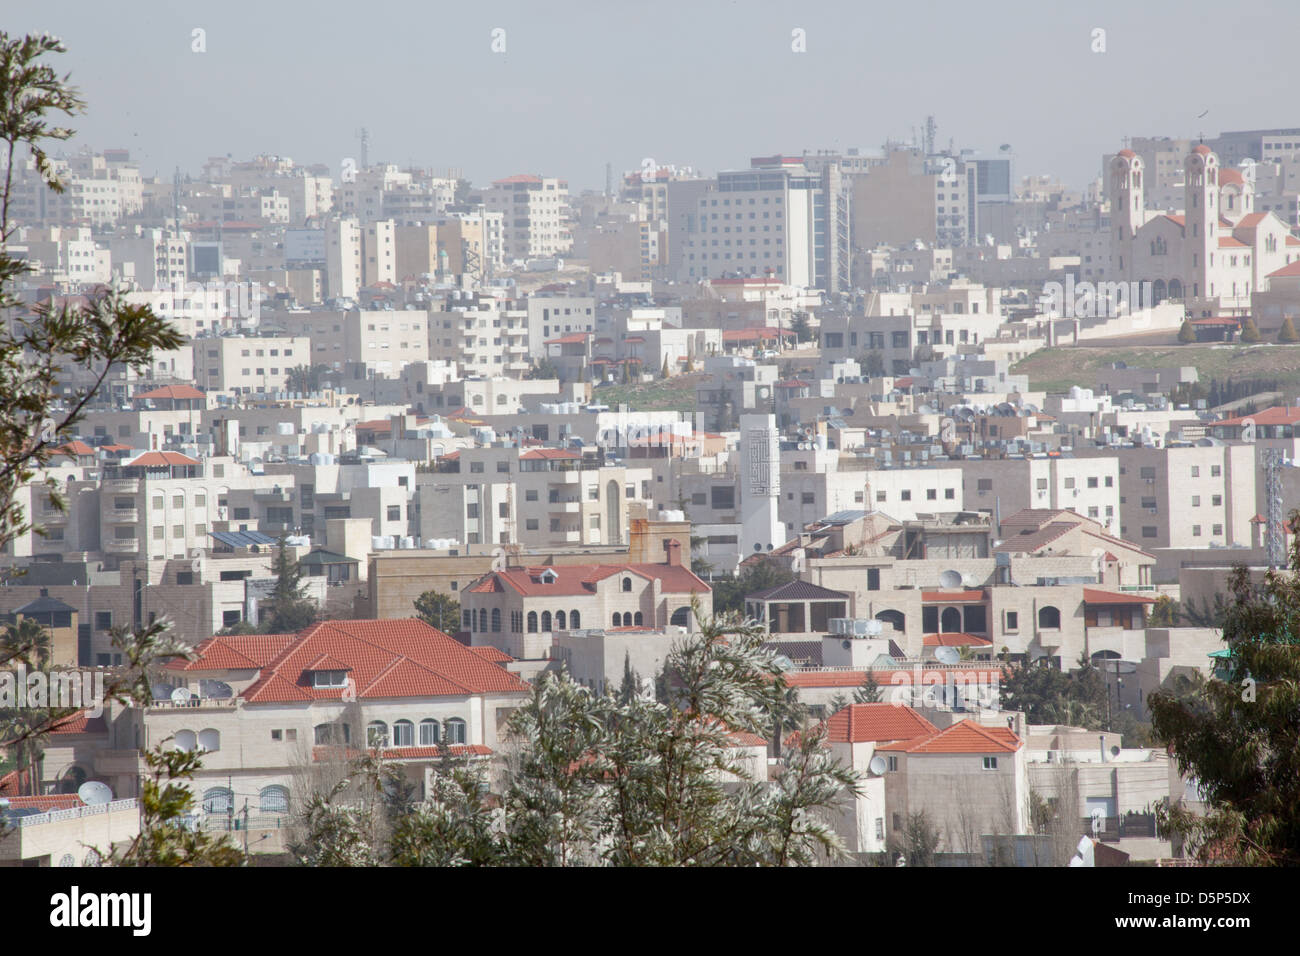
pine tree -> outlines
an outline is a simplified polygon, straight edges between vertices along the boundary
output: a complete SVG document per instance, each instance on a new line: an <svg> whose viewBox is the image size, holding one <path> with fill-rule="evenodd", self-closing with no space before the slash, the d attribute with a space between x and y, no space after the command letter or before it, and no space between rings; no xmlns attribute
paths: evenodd
<svg viewBox="0 0 1300 956"><path fill-rule="evenodd" d="M858 704L879 703L884 701L884 694L882 689L875 679L873 671L869 668L861 685L853 692L853 701Z"/></svg>
<svg viewBox="0 0 1300 956"><path fill-rule="evenodd" d="M306 597L302 568L289 550L286 533L282 532L278 541L274 569L276 576L276 583L269 597L263 606L262 623L264 633L295 633L314 623L318 615L316 605Z"/></svg>
<svg viewBox="0 0 1300 956"><path fill-rule="evenodd" d="M1261 342L1261 336L1257 326L1252 319L1247 319L1244 324L1240 336L1241 342L1251 344Z"/></svg>
<svg viewBox="0 0 1300 956"><path fill-rule="evenodd" d="M1287 315L1279 331L1278 338L1278 343L1291 344L1300 341L1300 334L1298 334L1291 317Z"/></svg>
<svg viewBox="0 0 1300 956"><path fill-rule="evenodd" d="M1190 344L1196 342L1196 334L1194 328L1189 320L1185 319L1181 326L1177 337L1179 342L1183 344Z"/></svg>

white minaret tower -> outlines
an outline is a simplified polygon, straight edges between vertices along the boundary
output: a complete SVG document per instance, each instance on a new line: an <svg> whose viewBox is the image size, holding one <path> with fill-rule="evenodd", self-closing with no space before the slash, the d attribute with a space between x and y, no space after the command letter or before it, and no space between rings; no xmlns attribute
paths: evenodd
<svg viewBox="0 0 1300 956"><path fill-rule="evenodd" d="M1184 259L1183 266L1185 295L1191 307L1204 306L1204 300L1214 297L1220 292L1214 286L1214 257L1219 244L1218 173L1218 158L1206 145L1198 144L1185 160L1185 208ZM1199 300L1195 305L1191 300Z"/></svg>
<svg viewBox="0 0 1300 956"><path fill-rule="evenodd" d="M780 450L775 415L740 415L740 505L742 524L740 542L742 559L752 554L770 551L786 542L785 528L779 517L780 487Z"/></svg>
<svg viewBox="0 0 1300 956"><path fill-rule="evenodd" d="M1135 277L1134 253L1136 232L1145 222L1145 208L1143 182L1143 160L1131 149L1123 149L1115 156L1110 165L1112 206L1111 220L1114 233L1111 260L1112 278L1131 282Z"/></svg>

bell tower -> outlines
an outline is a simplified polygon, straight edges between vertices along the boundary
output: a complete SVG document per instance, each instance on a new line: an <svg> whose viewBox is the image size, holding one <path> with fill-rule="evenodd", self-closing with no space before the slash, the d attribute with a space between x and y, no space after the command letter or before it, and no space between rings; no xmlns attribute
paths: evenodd
<svg viewBox="0 0 1300 956"><path fill-rule="evenodd" d="M1220 292L1214 286L1214 259L1219 243L1219 172L1217 156L1203 143L1194 148L1185 161L1184 257L1183 266L1185 294L1188 300L1204 300L1215 296Z"/></svg>
<svg viewBox="0 0 1300 956"><path fill-rule="evenodd" d="M1142 158L1129 149L1123 149L1115 156L1110 165L1112 208L1111 276L1116 279L1131 280L1135 277L1134 255L1136 231L1145 223L1145 212Z"/></svg>

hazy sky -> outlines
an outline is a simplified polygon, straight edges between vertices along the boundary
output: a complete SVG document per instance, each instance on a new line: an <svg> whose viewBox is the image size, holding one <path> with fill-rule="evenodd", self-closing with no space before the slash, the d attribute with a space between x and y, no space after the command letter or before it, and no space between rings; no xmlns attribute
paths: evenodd
<svg viewBox="0 0 1300 956"><path fill-rule="evenodd" d="M370 160L461 170L477 183L524 171L567 178L573 191L603 186L606 161L619 173L651 157L661 164L692 165L705 172L747 166L750 156L855 147L874 151L885 139L909 139L928 113L937 117L939 145L994 150L1008 142L1018 157L1017 175L1053 174L1078 187L1099 173L1101 153L1117 148L1123 135L1211 136L1222 130L1300 125L1300 110L1285 105L1300 88L1300 4L1293 2L1071 2L769 2L765 0L480 2L231 0L205 3L148 0L114 3L7 0L2 26L11 33L49 31L64 39L70 51L57 59L89 101L73 145L129 148L147 174L180 168L196 173L209 155L272 153L332 166L358 154L357 129L370 130ZM192 53L192 30L206 30L206 53ZM806 31L806 53L792 53L792 30ZM505 53L491 51L493 29L505 29ZM1105 53L1092 53L1094 28L1105 29Z"/></svg>

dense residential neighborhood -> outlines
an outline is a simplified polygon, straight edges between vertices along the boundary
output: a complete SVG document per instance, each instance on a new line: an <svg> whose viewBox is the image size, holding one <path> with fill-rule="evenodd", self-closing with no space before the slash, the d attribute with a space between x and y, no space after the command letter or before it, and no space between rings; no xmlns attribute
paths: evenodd
<svg viewBox="0 0 1300 956"><path fill-rule="evenodd" d="M360 158L232 152L174 172L120 141L15 150L3 199L4 314L11 330L101 309L164 320L172 336L135 359L57 346L43 406L18 404L18 377L0 380L21 438L1 442L16 475L0 507L0 867L86 866L136 860L182 833L192 860L269 864L748 865L1093 867L1295 862L1295 846L1240 858L1232 837L1207 827L1228 789L1203 778L1170 708L1206 715L1242 687L1289 687L1238 641L1296 643L1249 614L1287 606L1300 500L1300 127L1141 137L1112 125L1085 184L1032 174L993 128L975 139L924 125L876 147L817 148L788 123L736 142L727 165L605 165L603 190L511 143L515 173L481 180L454 163L457 144L415 162L359 133ZM686 823L628 834L665 764L741 819L789 827L779 853L755 829L719 852ZM47 369L40 340L11 333L0 344L16 368ZM159 780L185 789L184 810L158 810Z"/></svg>

